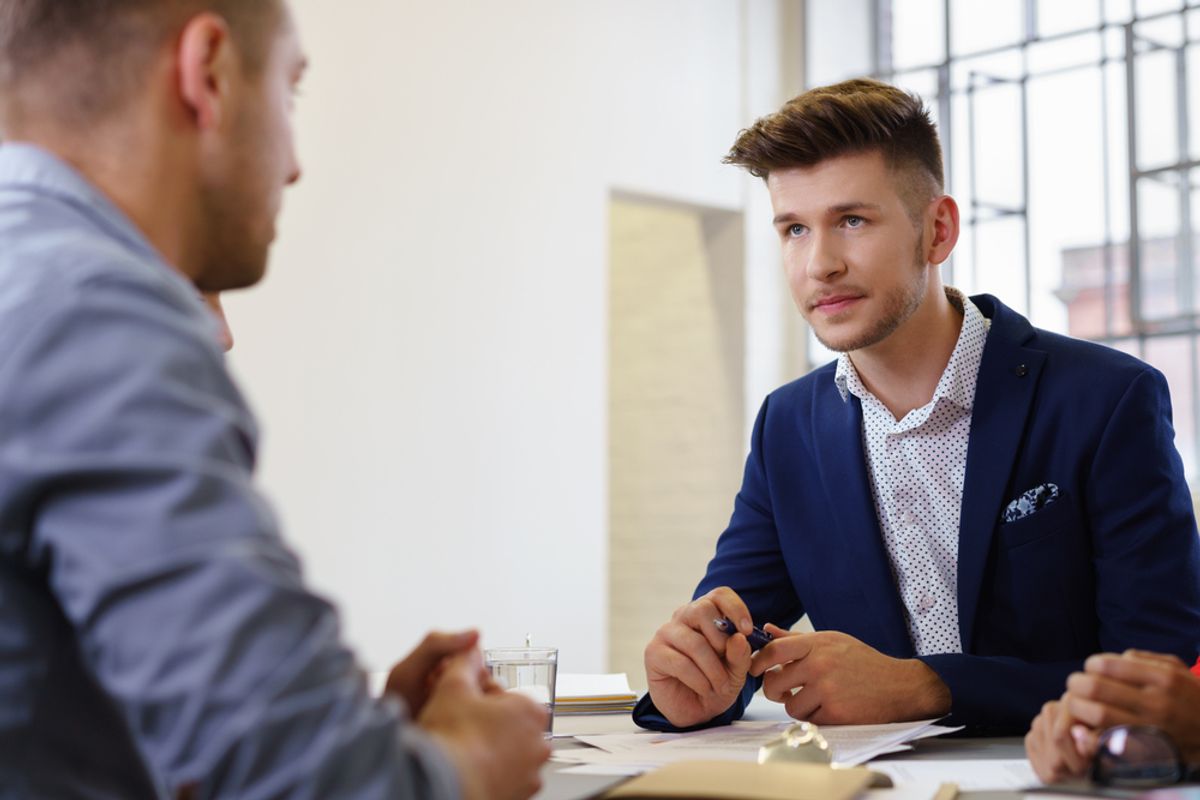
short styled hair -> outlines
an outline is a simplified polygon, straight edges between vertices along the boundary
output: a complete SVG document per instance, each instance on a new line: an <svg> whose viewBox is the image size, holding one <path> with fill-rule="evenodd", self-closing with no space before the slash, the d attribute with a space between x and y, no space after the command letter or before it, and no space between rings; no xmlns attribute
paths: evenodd
<svg viewBox="0 0 1200 800"><path fill-rule="evenodd" d="M63 122L91 123L119 106L146 78L146 71L159 47L179 32L190 18L207 10L225 18L248 72L258 72L266 61L266 37L281 17L282 0L0 0L0 122L6 109L27 91L37 92L40 107L50 107Z"/></svg>
<svg viewBox="0 0 1200 800"><path fill-rule="evenodd" d="M794 167L808 167L838 156L879 151L892 171L906 173L917 181L907 180L902 194L908 203L918 189L931 195L943 191L944 183L942 152L936 129L925 106L919 98L893 86L871 79L856 79L810 90L790 100L778 111L759 119L749 128L742 131L723 162L745 168L754 176L766 179L772 171Z"/></svg>

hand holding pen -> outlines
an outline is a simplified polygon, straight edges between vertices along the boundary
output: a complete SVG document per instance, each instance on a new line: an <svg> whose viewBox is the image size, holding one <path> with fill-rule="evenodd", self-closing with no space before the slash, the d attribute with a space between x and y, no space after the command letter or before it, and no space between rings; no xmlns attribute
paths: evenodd
<svg viewBox="0 0 1200 800"><path fill-rule="evenodd" d="M756 637L750 612L739 596L726 586L713 590L677 610L657 632L645 650L645 663L650 694L656 708L675 726L686 727L710 721L723 713L737 700L745 683L750 666L752 650L765 645L767 640Z"/></svg>
<svg viewBox="0 0 1200 800"><path fill-rule="evenodd" d="M774 637L769 633L754 625L752 632L747 636L747 640L753 653L763 648L772 641ZM715 626L725 634L730 635L738 632L737 626L728 618L713 619Z"/></svg>

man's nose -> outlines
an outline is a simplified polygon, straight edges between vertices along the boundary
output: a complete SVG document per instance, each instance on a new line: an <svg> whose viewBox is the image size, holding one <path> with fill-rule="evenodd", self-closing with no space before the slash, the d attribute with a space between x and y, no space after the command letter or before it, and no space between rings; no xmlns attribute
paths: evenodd
<svg viewBox="0 0 1200 800"><path fill-rule="evenodd" d="M812 235L811 242L807 255L806 274L810 279L823 281L831 278L844 270L844 262L834 237L817 232Z"/></svg>

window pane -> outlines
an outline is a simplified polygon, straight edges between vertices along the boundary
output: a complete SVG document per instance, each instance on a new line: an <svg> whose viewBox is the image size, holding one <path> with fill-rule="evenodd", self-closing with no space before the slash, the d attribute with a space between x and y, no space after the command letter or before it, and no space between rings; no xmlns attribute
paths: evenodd
<svg viewBox="0 0 1200 800"><path fill-rule="evenodd" d="M1200 158L1200 45L1192 45L1186 49L1188 122L1189 158L1194 160Z"/></svg>
<svg viewBox="0 0 1200 800"><path fill-rule="evenodd" d="M1100 0L1071 0L1067 3L1060 0L1043 0L1037 4L1038 34L1044 36L1062 32L1077 31L1089 28L1096 29L1100 21Z"/></svg>
<svg viewBox="0 0 1200 800"><path fill-rule="evenodd" d="M972 75L977 85L984 78L994 81L1019 81L1023 73L1023 66L1019 49L1014 49L988 55L956 60L951 67L951 85L954 92L965 91L972 83Z"/></svg>
<svg viewBox="0 0 1200 800"><path fill-rule="evenodd" d="M1029 70L1032 75L1068 67L1098 66L1102 53L1103 39L1097 31L1090 31L1086 33L1032 45L1028 48Z"/></svg>
<svg viewBox="0 0 1200 800"><path fill-rule="evenodd" d="M868 74L873 71L872 38L871 33L873 24L869 0L806 0L806 28L805 32L806 76L809 86L825 85L847 78Z"/></svg>
<svg viewBox="0 0 1200 800"><path fill-rule="evenodd" d="M1021 93L1018 85L984 83L968 96L967 113L973 116L973 139L962 144L971 150L973 174L968 176L972 199L978 204L979 212L984 215L995 213L994 209L1018 210L1023 202L1023 170Z"/></svg>
<svg viewBox="0 0 1200 800"><path fill-rule="evenodd" d="M1028 314L1025 301L1024 238L1024 221L1018 217L1010 217L980 224L975 228L972 246L969 253L960 253L959 270L969 263L971 292L985 292L997 296L1002 302L1023 314Z"/></svg>
<svg viewBox="0 0 1200 800"><path fill-rule="evenodd" d="M1179 10L1183 5L1183 0L1136 0L1135 6L1138 17L1142 17L1167 11Z"/></svg>
<svg viewBox="0 0 1200 800"><path fill-rule="evenodd" d="M1109 335L1128 335L1132 330L1129 309L1127 247L1123 244L1106 247L1102 245L1071 247L1062 250L1062 284L1056 295L1064 303L1067 316L1066 333L1081 338L1099 338Z"/></svg>
<svg viewBox="0 0 1200 800"><path fill-rule="evenodd" d="M1138 182L1138 199L1141 308L1143 318L1147 320L1162 320L1178 316L1182 311L1179 294L1180 254L1180 195L1176 173L1168 173L1155 180L1145 179Z"/></svg>
<svg viewBox="0 0 1200 800"><path fill-rule="evenodd" d="M1128 151L1128 139L1129 118L1126 110L1125 71L1123 63L1109 63L1105 69L1107 92L1108 136L1109 194L1108 219L1114 240L1120 242L1127 241L1129 236Z"/></svg>
<svg viewBox="0 0 1200 800"><path fill-rule="evenodd" d="M1103 0L1105 8L1105 17L1106 21L1118 23L1124 23L1131 19L1133 12L1133 5L1132 0Z"/></svg>
<svg viewBox="0 0 1200 800"><path fill-rule="evenodd" d="M1110 342L1109 345L1114 348L1121 351L1138 358L1142 358L1142 349L1139 340L1135 338L1129 338Z"/></svg>
<svg viewBox="0 0 1200 800"><path fill-rule="evenodd" d="M1075 323L1083 315L1094 320L1087 330L1087 336L1102 336L1106 332L1103 246L1105 242L1104 217L1103 153L1099 136L1079 136L1081 128L1099 129L1101 117L1101 84L1098 70L1068 72L1029 81L1029 118L1037 122L1030 140L1030 230L1031 244L1032 316L1039 326L1066 332L1069 310ZM1080 271L1066 275L1064 252L1071 249L1095 254L1072 262ZM1069 307L1069 302L1095 304L1092 313Z"/></svg>
<svg viewBox="0 0 1200 800"><path fill-rule="evenodd" d="M897 70L940 63L945 59L945 40L944 0L893 0L892 22L893 30L893 67Z"/></svg>
<svg viewBox="0 0 1200 800"><path fill-rule="evenodd" d="M903 73L895 76L891 82L904 90L920 95L935 116L936 123L938 79L936 70L929 69Z"/></svg>
<svg viewBox="0 0 1200 800"><path fill-rule="evenodd" d="M1186 474L1192 476L1196 474L1196 399L1194 395L1194 372L1197 362L1195 337L1190 335L1151 337L1145 341L1145 360L1164 373L1168 383L1171 397L1176 438L1175 443L1184 462Z"/></svg>
<svg viewBox="0 0 1200 800"><path fill-rule="evenodd" d="M1135 57L1137 157L1139 170L1175 163L1179 154L1178 123L1176 102L1177 72L1177 55L1171 51L1155 51Z"/></svg>
<svg viewBox="0 0 1200 800"><path fill-rule="evenodd" d="M1023 0L951 0L952 54L957 55L968 55L984 50L1021 41L1023 37Z"/></svg>

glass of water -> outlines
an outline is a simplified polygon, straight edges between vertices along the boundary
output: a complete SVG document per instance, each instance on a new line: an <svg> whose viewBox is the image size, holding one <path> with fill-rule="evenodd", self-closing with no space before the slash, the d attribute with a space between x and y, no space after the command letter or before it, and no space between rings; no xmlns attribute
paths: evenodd
<svg viewBox="0 0 1200 800"><path fill-rule="evenodd" d="M545 707L548 715L545 736L550 739L552 735L558 648L530 647L489 648L485 652L485 663L493 679L507 691L518 692Z"/></svg>

